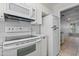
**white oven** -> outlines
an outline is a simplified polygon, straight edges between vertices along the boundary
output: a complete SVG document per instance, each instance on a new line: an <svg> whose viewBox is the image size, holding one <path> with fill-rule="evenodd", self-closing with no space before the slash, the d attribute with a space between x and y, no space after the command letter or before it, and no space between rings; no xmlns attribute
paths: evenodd
<svg viewBox="0 0 79 59"><path fill-rule="evenodd" d="M7 41L3 43L3 56L40 56L41 54L41 49L40 51L41 44L40 46L41 39L39 38L27 38L29 39L24 38L26 39L15 40L11 41Z"/></svg>

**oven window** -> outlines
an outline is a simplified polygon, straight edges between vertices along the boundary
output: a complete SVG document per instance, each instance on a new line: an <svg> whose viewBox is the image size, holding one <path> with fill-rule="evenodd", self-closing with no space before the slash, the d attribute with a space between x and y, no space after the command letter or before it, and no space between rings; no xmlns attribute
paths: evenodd
<svg viewBox="0 0 79 59"><path fill-rule="evenodd" d="M31 53L35 51L36 49L36 44L32 45L28 47L25 47L17 50L17 56L23 56Z"/></svg>

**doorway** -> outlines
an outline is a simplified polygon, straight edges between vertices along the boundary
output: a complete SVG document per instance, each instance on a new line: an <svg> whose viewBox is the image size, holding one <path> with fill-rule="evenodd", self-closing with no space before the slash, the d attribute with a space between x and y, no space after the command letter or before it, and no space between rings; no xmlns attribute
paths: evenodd
<svg viewBox="0 0 79 59"><path fill-rule="evenodd" d="M76 7L73 7L63 11L62 10L60 14L61 18L60 16L61 22L61 45L60 56L79 56L79 6L74 6Z"/></svg>

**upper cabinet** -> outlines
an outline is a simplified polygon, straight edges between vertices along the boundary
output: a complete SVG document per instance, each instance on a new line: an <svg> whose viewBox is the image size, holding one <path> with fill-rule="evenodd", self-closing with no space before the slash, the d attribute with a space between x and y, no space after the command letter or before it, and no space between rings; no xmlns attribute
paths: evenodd
<svg viewBox="0 0 79 59"><path fill-rule="evenodd" d="M41 9L37 7L32 9L33 10L32 13L32 18L36 20L30 24L42 24L42 9Z"/></svg>
<svg viewBox="0 0 79 59"><path fill-rule="evenodd" d="M38 24L42 24L42 6L39 10L39 8L37 8L37 21L36 19L37 23Z"/></svg>
<svg viewBox="0 0 79 59"><path fill-rule="evenodd" d="M42 24L42 7L41 6L37 4L37 6L36 4L33 8L32 6L32 18L36 20L30 24Z"/></svg>
<svg viewBox="0 0 79 59"><path fill-rule="evenodd" d="M35 20L37 19L37 9L36 8L32 8L31 18Z"/></svg>

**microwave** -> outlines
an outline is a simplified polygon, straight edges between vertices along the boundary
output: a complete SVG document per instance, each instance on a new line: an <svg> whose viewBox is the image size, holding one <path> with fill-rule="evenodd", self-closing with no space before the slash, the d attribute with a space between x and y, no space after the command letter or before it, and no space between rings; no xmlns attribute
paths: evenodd
<svg viewBox="0 0 79 59"><path fill-rule="evenodd" d="M4 18L4 13L7 14L18 16L20 16L24 18L28 18L31 19L32 13L32 8L26 5L26 7L23 6L22 3L2 3L0 7L1 8L0 13L0 18Z"/></svg>

